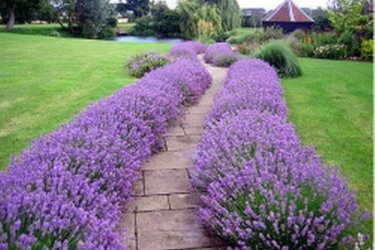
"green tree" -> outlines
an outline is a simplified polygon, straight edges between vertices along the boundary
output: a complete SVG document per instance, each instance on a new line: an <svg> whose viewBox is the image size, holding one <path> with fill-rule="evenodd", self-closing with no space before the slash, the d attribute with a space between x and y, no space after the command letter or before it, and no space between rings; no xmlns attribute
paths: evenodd
<svg viewBox="0 0 375 250"><path fill-rule="evenodd" d="M241 11L238 3L237 0L200 0L200 2L207 3L212 5L216 5L220 16L221 16L222 22L222 27L224 31L228 31L237 28L241 26Z"/></svg>
<svg viewBox="0 0 375 250"><path fill-rule="evenodd" d="M205 3L201 3L197 1L182 1L179 3L180 19L180 26L182 34L186 38L194 38L198 37L199 33L198 28L198 23L212 25L213 29L212 35L217 35L221 33L223 29L222 24L222 20L217 7L218 6Z"/></svg>
<svg viewBox="0 0 375 250"><path fill-rule="evenodd" d="M127 10L133 11L135 19L136 18L138 18L148 14L150 10L150 1L148 0L127 0L126 7Z"/></svg>
<svg viewBox="0 0 375 250"><path fill-rule="evenodd" d="M74 34L90 38L104 38L113 35L113 32L111 26L115 25L113 16L115 13L112 6L109 4L109 0L48 0L51 8L53 8L56 15L56 21L65 29Z"/></svg>
<svg viewBox="0 0 375 250"><path fill-rule="evenodd" d="M180 35L180 15L179 11L169 9L165 2L157 2L159 3L154 3L151 8L151 14L153 22L153 27L152 27L154 31L158 36L165 37L176 37Z"/></svg>
<svg viewBox="0 0 375 250"><path fill-rule="evenodd" d="M199 7L199 5L194 1L193 1L184 0L179 2L178 7L178 8L180 12L180 27L183 37L188 38L190 39L198 36L197 23L198 25L199 18L197 14L197 11Z"/></svg>
<svg viewBox="0 0 375 250"><path fill-rule="evenodd" d="M77 0L76 11L78 15L78 26L82 36L92 38L97 38L101 37L105 33L108 26L108 20L110 16L110 9L108 5L108 0Z"/></svg>
<svg viewBox="0 0 375 250"><path fill-rule="evenodd" d="M311 16L314 21L313 28L315 31L319 31L321 32L329 30L333 29L332 28L328 16L328 10L324 9L323 9L320 7L311 11Z"/></svg>
<svg viewBox="0 0 375 250"><path fill-rule="evenodd" d="M7 29L12 29L15 23L23 23L30 22L37 19L39 17L38 13L40 12L40 0L2 0L0 3L0 13L3 21L6 25Z"/></svg>
<svg viewBox="0 0 375 250"><path fill-rule="evenodd" d="M368 15L363 14L366 4L366 0L333 0L331 3L328 14L329 20L334 28L339 34L345 31L349 31L356 32L360 24L365 23L369 20Z"/></svg>

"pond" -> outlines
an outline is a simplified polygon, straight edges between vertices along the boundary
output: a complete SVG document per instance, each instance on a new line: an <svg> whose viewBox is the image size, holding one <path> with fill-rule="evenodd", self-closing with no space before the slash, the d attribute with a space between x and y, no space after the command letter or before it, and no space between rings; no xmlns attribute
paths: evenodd
<svg viewBox="0 0 375 250"><path fill-rule="evenodd" d="M178 43L182 41L182 39L173 38L167 39L163 39L151 36L150 37L132 36L119 36L114 38L114 41L119 42L131 42L150 43Z"/></svg>

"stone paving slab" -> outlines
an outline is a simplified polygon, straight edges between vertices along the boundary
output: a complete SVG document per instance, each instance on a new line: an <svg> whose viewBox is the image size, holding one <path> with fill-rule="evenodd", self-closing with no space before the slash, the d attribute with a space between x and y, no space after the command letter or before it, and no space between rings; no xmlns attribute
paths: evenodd
<svg viewBox="0 0 375 250"><path fill-rule="evenodd" d="M186 115L182 123L185 128L187 124L189 126L194 126L204 124L205 119L206 117L206 113L197 114L195 113L191 113L187 115Z"/></svg>
<svg viewBox="0 0 375 250"><path fill-rule="evenodd" d="M177 126L170 128L166 134L167 138L169 136L182 136L186 135L184 130L182 126L178 125Z"/></svg>
<svg viewBox="0 0 375 250"><path fill-rule="evenodd" d="M168 196L164 195L157 195L153 196L146 196L138 197L128 205L129 209L129 211L134 211L141 212L159 210L165 210L169 209L169 205Z"/></svg>
<svg viewBox="0 0 375 250"><path fill-rule="evenodd" d="M144 183L142 179L141 179L139 180L138 180L134 186L133 191L134 195L137 196L141 196L145 195L144 188Z"/></svg>
<svg viewBox="0 0 375 250"><path fill-rule="evenodd" d="M136 249L137 241L135 234L135 228L136 230L135 221L135 216L137 216L133 213L127 213L123 215L121 226L127 229L126 234L125 242L126 248L130 250L134 250Z"/></svg>
<svg viewBox="0 0 375 250"><path fill-rule="evenodd" d="M172 209L178 209L197 208L199 203L199 202L197 197L191 194L172 194L169 196L169 200L171 208Z"/></svg>
<svg viewBox="0 0 375 250"><path fill-rule="evenodd" d="M187 126L185 129L186 134L189 135L200 135L202 134L204 130L203 126Z"/></svg>
<svg viewBox="0 0 375 250"><path fill-rule="evenodd" d="M215 239L207 235L205 231L196 219L196 210L170 210L168 211L160 211L138 214L137 220L138 236L138 248L144 250L178 249L209 247L218 243L217 239Z"/></svg>
<svg viewBox="0 0 375 250"><path fill-rule="evenodd" d="M192 163L190 159L189 159L179 152L168 151L166 152L162 152L151 157L149 161L148 162L144 164L143 169L146 170L155 170L176 169L185 169L190 167Z"/></svg>
<svg viewBox="0 0 375 250"><path fill-rule="evenodd" d="M129 204L128 209L131 213L125 214L122 226L128 228L125 241L126 246L131 250L203 250L222 250L222 242L205 231L196 218L196 210L199 205L199 200L195 193L191 193L189 178L195 156L196 146L200 140L206 115L210 112L214 97L225 79L226 69L206 66L213 77L213 84L206 92L197 105L189 107L184 112L186 117L172 124L163 140L166 146L163 151L151 157L141 170L141 177L134 187L134 201Z"/></svg>
<svg viewBox="0 0 375 250"><path fill-rule="evenodd" d="M166 141L167 145L168 151L174 151L183 150L191 148L195 148L198 143L199 143L200 137L201 136L192 135L188 135L186 136L178 136L168 137Z"/></svg>
<svg viewBox="0 0 375 250"><path fill-rule="evenodd" d="M211 105L201 105L197 106L194 106L190 107L188 112L192 114L206 114L211 111Z"/></svg>
<svg viewBox="0 0 375 250"><path fill-rule="evenodd" d="M148 171L144 171L145 185L145 194L148 195L159 194L182 193L188 193L189 183L188 175L186 170L170 169L172 170Z"/></svg>

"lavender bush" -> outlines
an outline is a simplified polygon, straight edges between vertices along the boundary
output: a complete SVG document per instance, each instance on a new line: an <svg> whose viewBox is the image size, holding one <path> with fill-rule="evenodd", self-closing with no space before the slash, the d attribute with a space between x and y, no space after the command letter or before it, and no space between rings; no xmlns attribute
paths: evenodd
<svg viewBox="0 0 375 250"><path fill-rule="evenodd" d="M194 58L199 54L205 53L206 49L206 47L203 43L196 41L187 41L189 42L185 42L179 43L173 46L168 55L172 60L178 58Z"/></svg>
<svg viewBox="0 0 375 250"><path fill-rule="evenodd" d="M241 55L236 52L232 51L230 51L226 52L218 53L214 58L212 64L219 67L230 67L230 66L241 58Z"/></svg>
<svg viewBox="0 0 375 250"><path fill-rule="evenodd" d="M224 53L228 53L232 52L232 50L230 44L223 42L219 43L217 43L213 44L208 47L204 56L204 59L206 63L213 63L215 57L220 54Z"/></svg>
<svg viewBox="0 0 375 250"><path fill-rule="evenodd" d="M227 80L224 87L223 87L215 98L215 103L209 115L211 121L218 120L227 113L235 114L239 111L246 109L258 110L260 112L267 111L273 114L276 114L286 119L288 115L287 107L283 95L283 90L276 72L268 64L260 60L254 59L252 60L240 60L234 64L228 73Z"/></svg>
<svg viewBox="0 0 375 250"><path fill-rule="evenodd" d="M181 113L183 106L195 102L204 92L211 82L211 78L205 68L195 59L190 60L184 59L150 73L138 82L89 107L72 121L53 132L38 139L17 158L13 159L6 174L0 173L0 249L123 249L122 233L116 229L120 220L121 211L131 197L133 184L138 180L138 171L141 165L160 145L160 140L166 130L169 123L177 119Z"/></svg>
<svg viewBox="0 0 375 250"><path fill-rule="evenodd" d="M137 55L129 59L129 60L126 66L130 74L131 75L140 78L144 76L147 73L163 66L169 63L169 60L164 56L160 54L156 53L152 53L150 54L143 54Z"/></svg>
<svg viewBox="0 0 375 250"><path fill-rule="evenodd" d="M203 205L200 211L200 218L203 223L225 239L229 244L237 249L332 249L350 241L348 234L353 226L360 224L366 218L365 214L360 214L354 193L348 189L347 184L336 169L326 166L311 148L303 146L292 124L287 122L287 110L278 78L276 72L267 64L258 60L251 59L238 61L230 69L226 83L215 100L213 111L208 117L206 131L198 148L192 179L193 186L200 192ZM242 100L235 104L230 103L238 98ZM241 93L240 88L245 88Z"/></svg>

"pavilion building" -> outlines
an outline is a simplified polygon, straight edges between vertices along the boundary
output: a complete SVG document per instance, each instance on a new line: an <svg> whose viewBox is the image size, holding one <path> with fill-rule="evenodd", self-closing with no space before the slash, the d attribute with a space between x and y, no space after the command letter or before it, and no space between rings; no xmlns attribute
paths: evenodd
<svg viewBox="0 0 375 250"><path fill-rule="evenodd" d="M306 30L311 29L314 22L314 20L308 15L291 0L286 0L281 4L273 11L267 14L262 20L262 26L265 27L272 27L270 26L282 28L285 32L290 33L297 29L301 29Z"/></svg>

